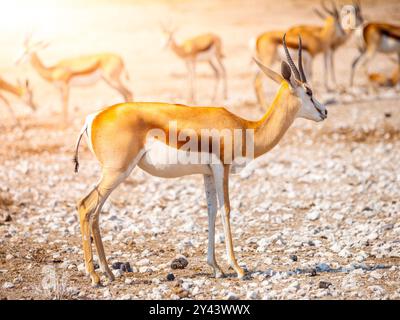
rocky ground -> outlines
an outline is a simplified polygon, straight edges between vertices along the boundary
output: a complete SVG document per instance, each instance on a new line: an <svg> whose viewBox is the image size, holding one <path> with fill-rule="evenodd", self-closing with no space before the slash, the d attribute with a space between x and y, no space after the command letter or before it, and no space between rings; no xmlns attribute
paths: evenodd
<svg viewBox="0 0 400 320"><path fill-rule="evenodd" d="M398 93L391 90L365 96L358 92L356 96L332 95L340 102L329 106L329 119L319 125L299 119L275 149L231 179L232 226L235 249L239 263L249 271L245 280L237 280L226 262L221 221L217 220L217 258L228 277L215 280L206 262L207 232L207 216L202 177L198 176L167 180L152 177L137 169L114 193L104 207L100 223L108 261L116 268L119 262L131 264L114 270L116 280L111 283L102 276L104 287L92 288L84 272L79 226L75 204L99 178L99 169L84 142L81 149L81 168L79 174L74 174L72 160L74 142L88 109L77 109L70 126L64 130L60 124L60 116L47 110L45 119L41 114L20 116L22 127L17 129L4 115L0 135L0 299L7 299L332 299L400 299L400 123ZM233 112L256 119L260 115L251 86L252 70L240 71L234 63L231 68L237 71L230 77L231 99L225 102ZM169 86L179 88L184 80L180 74L171 73ZM176 258L189 263L182 269L172 269L171 262ZM180 96L181 92L159 93L163 100ZM332 97L323 93L317 77L317 93L322 100ZM206 75L200 74L200 94L205 92ZM109 91L97 91L100 97ZM44 92L39 99L46 102ZM78 105L86 105L75 97ZM276 88L271 86L269 95Z"/></svg>

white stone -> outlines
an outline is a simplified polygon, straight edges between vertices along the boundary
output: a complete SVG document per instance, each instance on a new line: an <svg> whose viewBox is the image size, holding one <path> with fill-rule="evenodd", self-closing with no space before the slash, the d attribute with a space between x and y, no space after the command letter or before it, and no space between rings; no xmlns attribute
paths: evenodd
<svg viewBox="0 0 400 320"><path fill-rule="evenodd" d="M14 288L14 284L10 282L5 282L2 287L2 288L7 289L9 289Z"/></svg>
<svg viewBox="0 0 400 320"><path fill-rule="evenodd" d="M320 215L319 211L315 210L311 211L306 214L306 219L311 220L309 221L314 221L318 219L319 219Z"/></svg>
<svg viewBox="0 0 400 320"><path fill-rule="evenodd" d="M150 265L150 260L146 258L139 260L136 264L139 266L146 266Z"/></svg>
<svg viewBox="0 0 400 320"><path fill-rule="evenodd" d="M228 292L226 299L229 300L237 300L239 299L237 295L236 294L232 292Z"/></svg>
<svg viewBox="0 0 400 320"><path fill-rule="evenodd" d="M113 274L114 274L115 278L119 278L123 275L123 271L119 269L115 270L112 270Z"/></svg>
<svg viewBox="0 0 400 320"><path fill-rule="evenodd" d="M251 291L247 293L246 298L249 299L254 300L259 298L259 296L257 292L255 291Z"/></svg>

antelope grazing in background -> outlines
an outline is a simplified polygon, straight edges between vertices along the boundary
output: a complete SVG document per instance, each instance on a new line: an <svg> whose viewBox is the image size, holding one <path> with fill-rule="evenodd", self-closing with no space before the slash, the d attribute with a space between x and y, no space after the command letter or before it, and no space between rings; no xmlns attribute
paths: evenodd
<svg viewBox="0 0 400 320"><path fill-rule="evenodd" d="M176 29L162 25L162 30L166 38L166 47L170 47L177 56L185 62L187 70L189 85L189 101L193 103L195 101L196 83L196 66L197 62L207 62L211 67L214 72L215 78L215 85L212 100L215 101L217 97L220 80L222 77L223 87L223 95L224 99L227 99L227 80L226 71L222 61L224 56L222 52L222 42L219 36L211 33L203 34L186 40L180 44L177 43L174 36Z"/></svg>
<svg viewBox="0 0 400 320"><path fill-rule="evenodd" d="M4 102L13 118L16 123L18 123L18 120L8 100L3 96L2 92L7 92L12 94L20 99L34 111L37 109L36 105L33 99L33 93L28 80L23 84L18 81L17 85L12 84L0 77L0 99Z"/></svg>
<svg viewBox="0 0 400 320"><path fill-rule="evenodd" d="M67 122L68 118L68 100L71 87L78 86L92 85L102 79L110 86L122 94L126 102L132 101L132 94L123 84L121 79L123 71L128 79L128 75L121 57L115 54L108 53L84 56L62 60L58 63L52 66L46 66L39 57L37 53L38 51L47 47L48 43L41 41L33 44L29 35L24 42L24 49L21 56L17 60L17 64L29 59L32 65L42 78L49 82L53 83L60 91L62 99L64 121Z"/></svg>
<svg viewBox="0 0 400 320"><path fill-rule="evenodd" d="M255 53L259 60L265 65L272 66L279 56L280 59L284 59L285 53L282 47L281 40L284 33L286 33L287 40L287 45L290 49L291 53L295 54L298 49L298 37L301 36L303 43L305 72L310 79L312 75L312 62L315 56L321 53L324 55L324 86L329 92L328 79L329 67L332 75L334 66L332 51L333 47L337 48L344 40L347 36L341 25L339 12L333 1L331 1L332 9L328 9L324 2L322 2L322 8L328 15L323 15L325 21L323 26L303 25L296 26L291 28L286 31L272 31L263 33L256 39L255 46ZM257 72L255 77L254 84L256 95L261 107L265 107L266 103L262 88L261 72Z"/></svg>
<svg viewBox="0 0 400 320"><path fill-rule="evenodd" d="M301 42L299 48L299 65L297 69L284 42L284 49L289 63L282 62L281 75L256 61L263 72L280 85L274 100L262 118L257 121L250 121L235 115L223 107L194 107L164 103L126 103L114 105L87 117L76 144L75 161L75 172L79 168L78 153L81 138L85 134L90 147L101 166L102 176L97 185L83 198L77 203L83 242L83 247L86 270L94 285L99 285L100 279L94 268L91 241L91 235L98 253L100 268L112 281L114 277L108 266L99 230L99 217L102 206L113 190L128 177L132 170L137 166L152 175L167 178L174 178L194 174L203 174L208 210L208 247L207 262L212 268L216 277L224 276L215 258L215 222L218 206L221 210L228 260L240 279L246 274L238 264L235 256L231 233L230 218L229 178L231 171L236 170L235 164L243 155L248 146L254 147L251 159L261 156L273 148L281 139L296 118L300 117L318 122L327 118L327 110L315 98L304 73L301 56ZM204 131L213 131L233 133L238 131L242 138L248 130L253 133L243 146L241 139L237 140L228 139L221 142L217 150L210 150L209 143L210 135L203 135ZM168 159L180 159L180 153L186 154L190 152L197 160L200 155L203 161L185 163ZM207 146L199 150L184 149L188 136L196 142L195 146ZM169 136L171 132L171 121L175 126L175 134L182 138L162 140L162 132ZM154 140L150 140L148 134L156 129L159 134ZM241 147L238 154L234 151L238 142ZM234 154L232 162L226 160ZM171 151L175 156L169 157Z"/></svg>
<svg viewBox="0 0 400 320"><path fill-rule="evenodd" d="M378 52L387 54L396 53L398 58L398 67L400 67L400 25L396 25L387 23L373 22L367 22L360 26L356 31L358 43L359 55L354 60L352 64L350 80L350 86L353 86L354 77L357 66L361 66L367 75L367 65Z"/></svg>

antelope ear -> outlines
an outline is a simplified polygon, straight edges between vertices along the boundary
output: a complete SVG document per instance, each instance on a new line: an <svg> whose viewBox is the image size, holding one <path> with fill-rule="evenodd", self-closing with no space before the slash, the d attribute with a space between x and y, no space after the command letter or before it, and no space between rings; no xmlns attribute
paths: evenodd
<svg viewBox="0 0 400 320"><path fill-rule="evenodd" d="M260 61L253 57L253 59L263 72L264 74L274 81L279 84L284 80L281 75L280 75L274 71L262 64Z"/></svg>

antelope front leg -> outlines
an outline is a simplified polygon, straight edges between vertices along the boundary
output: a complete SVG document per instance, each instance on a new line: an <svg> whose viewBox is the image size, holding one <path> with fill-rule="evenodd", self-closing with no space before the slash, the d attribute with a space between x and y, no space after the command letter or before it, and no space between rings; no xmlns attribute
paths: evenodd
<svg viewBox="0 0 400 320"><path fill-rule="evenodd" d="M229 176L230 166L221 164L214 166L212 168L218 196L221 212L224 230L226 248L228 260L231 266L236 272L240 279L244 277L245 271L239 266L235 257L231 232L230 223L230 212L229 189Z"/></svg>
<svg viewBox="0 0 400 320"><path fill-rule="evenodd" d="M334 85L334 87L337 87L337 83L336 79L335 70L334 55L334 51L332 50L331 49L329 57L330 61L330 71L331 79Z"/></svg>
<svg viewBox="0 0 400 320"><path fill-rule="evenodd" d="M209 63L214 72L215 80L214 93L213 91L212 101L215 102L217 97L219 84L220 76L219 72L217 68L214 64L212 60L210 60Z"/></svg>
<svg viewBox="0 0 400 320"><path fill-rule="evenodd" d="M208 240L207 263L213 268L214 276L217 278L223 277L224 274L218 265L215 258L215 223L217 212L218 207L215 185L213 177L210 175L204 175L204 181L208 212Z"/></svg>
<svg viewBox="0 0 400 320"><path fill-rule="evenodd" d="M330 53L329 51L324 53L324 86L326 91L329 92L330 90L328 83L328 67L329 63L328 62Z"/></svg>
<svg viewBox="0 0 400 320"><path fill-rule="evenodd" d="M91 229L96 248L98 254L100 267L101 271L107 275L110 280L111 281L115 280L114 274L113 274L108 265L107 262L101 237L99 226L99 218L100 208L98 208L94 218L93 217L93 221Z"/></svg>

